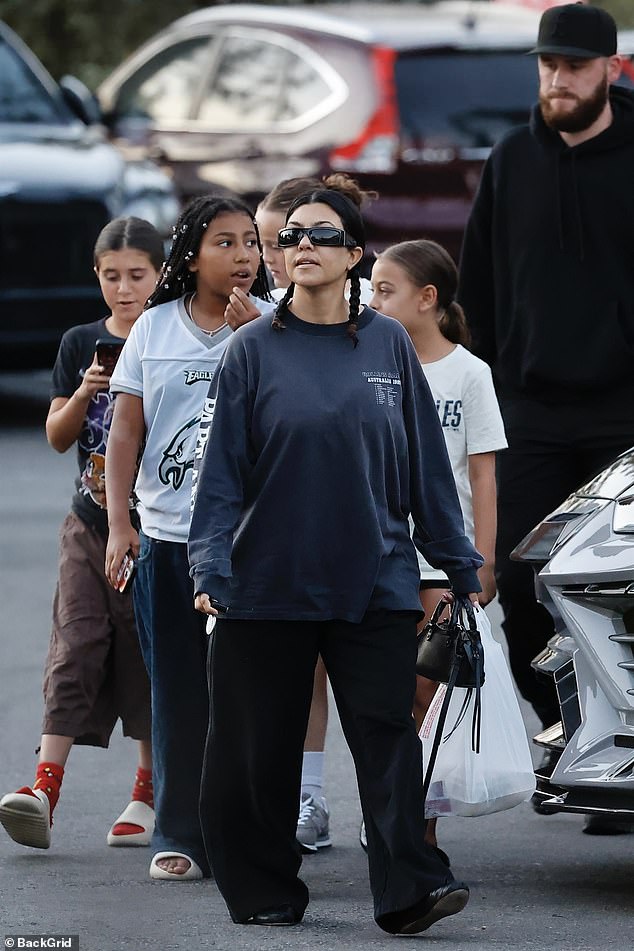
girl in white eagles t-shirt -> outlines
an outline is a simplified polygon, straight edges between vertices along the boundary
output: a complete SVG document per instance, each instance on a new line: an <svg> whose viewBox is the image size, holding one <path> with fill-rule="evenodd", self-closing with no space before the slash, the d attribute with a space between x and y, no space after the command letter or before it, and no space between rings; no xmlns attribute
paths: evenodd
<svg viewBox="0 0 634 951"><path fill-rule="evenodd" d="M494 571L496 520L495 452L508 446L489 366L466 349L471 341L464 313L455 299L458 280L457 269L449 253L441 246L431 240L413 240L391 246L378 256L372 271L373 296L371 307L398 320L408 331L417 352L436 403L464 517L465 531L485 560L478 573L482 589L479 599L482 605L489 603L496 594ZM421 573L421 603L427 618L449 586L446 575L430 567L419 554ZM437 687L436 683L418 676L414 714L419 728ZM428 839L435 845L435 821L428 823Z"/></svg>
<svg viewBox="0 0 634 951"><path fill-rule="evenodd" d="M111 391L118 393L107 449L106 480L110 532L106 553L106 574L114 586L123 555L130 550L136 559L134 601L141 648L150 677L152 698L152 744L155 761L154 788L156 821L152 842L151 879L186 881L210 875L198 814L199 789L208 716L205 618L194 610L187 550L196 437L210 382L232 334L231 325L239 319L272 311L258 233L252 213L238 198L201 195L184 209L175 227L173 244L157 287L128 338L110 382ZM127 499L134 484L141 524L140 537L131 524Z"/></svg>

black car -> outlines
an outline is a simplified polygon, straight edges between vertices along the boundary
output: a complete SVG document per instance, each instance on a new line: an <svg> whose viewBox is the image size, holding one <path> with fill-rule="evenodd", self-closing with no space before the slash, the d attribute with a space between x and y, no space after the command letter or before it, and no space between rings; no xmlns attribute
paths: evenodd
<svg viewBox="0 0 634 951"><path fill-rule="evenodd" d="M134 214L152 221L167 238L179 209L170 179L151 162L128 162L105 137L96 101L80 82L70 77L57 85L35 57L9 28L0 23L0 370L51 365L62 333L72 325L93 320L105 311L93 269L92 250L99 231L113 216Z"/></svg>
<svg viewBox="0 0 634 951"><path fill-rule="evenodd" d="M536 41L539 13L504 4L454 1L427 5L408 3L347 3L301 6L222 4L182 17L147 42L104 81L98 93L113 140L132 155L149 155L168 167L182 196L223 189L237 193L253 204L282 179L345 170L381 196L366 210L371 251L409 237L432 237L444 243L456 257L484 160L495 141L511 127L525 121L537 94L536 62L524 54Z"/></svg>

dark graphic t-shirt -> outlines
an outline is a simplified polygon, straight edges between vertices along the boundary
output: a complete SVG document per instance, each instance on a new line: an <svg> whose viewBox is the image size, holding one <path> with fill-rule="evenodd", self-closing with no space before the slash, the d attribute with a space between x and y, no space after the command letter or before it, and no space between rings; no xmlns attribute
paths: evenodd
<svg viewBox="0 0 634 951"><path fill-rule="evenodd" d="M72 501L72 509L82 520L96 528L102 534L107 535L107 518L105 508L105 477L104 468L106 444L114 407L114 396L106 389L96 393L88 404L82 428L76 443L79 474L76 480L76 491ZM93 361L97 339L108 339L118 343L123 341L108 332L104 318L91 323L74 327L65 333L61 341L52 376L51 399L58 397L70 398L81 383L84 373Z"/></svg>

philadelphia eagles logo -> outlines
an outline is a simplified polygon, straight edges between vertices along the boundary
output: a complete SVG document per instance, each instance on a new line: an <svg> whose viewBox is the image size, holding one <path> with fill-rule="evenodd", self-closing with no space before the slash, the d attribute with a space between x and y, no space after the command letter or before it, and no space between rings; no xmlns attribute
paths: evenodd
<svg viewBox="0 0 634 951"><path fill-rule="evenodd" d="M159 478L162 484L167 485L171 484L175 492L182 486L187 471L193 468L194 462L194 452L197 429L200 417L196 416L186 423L175 435L168 446L163 452L163 457L158 469Z"/></svg>

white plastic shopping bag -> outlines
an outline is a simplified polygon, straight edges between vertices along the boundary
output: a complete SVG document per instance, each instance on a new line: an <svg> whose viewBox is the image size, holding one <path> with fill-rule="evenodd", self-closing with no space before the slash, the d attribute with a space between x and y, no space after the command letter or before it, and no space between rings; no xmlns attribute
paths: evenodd
<svg viewBox="0 0 634 951"><path fill-rule="evenodd" d="M484 650L485 681L481 688L481 719L480 752L474 753L472 735L475 690L471 691L465 712L464 706L469 692L466 688L454 688L451 698L427 797L426 817L457 816L478 816L509 809L529 799L536 787L528 740L509 670L501 645L493 638L488 618L483 608L476 608L476 619ZM442 683L436 692L419 733L423 749L423 767L426 771L447 686Z"/></svg>

